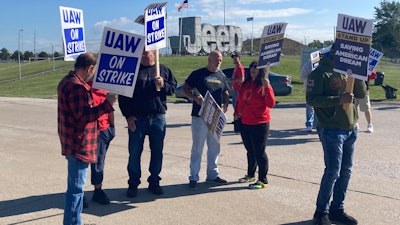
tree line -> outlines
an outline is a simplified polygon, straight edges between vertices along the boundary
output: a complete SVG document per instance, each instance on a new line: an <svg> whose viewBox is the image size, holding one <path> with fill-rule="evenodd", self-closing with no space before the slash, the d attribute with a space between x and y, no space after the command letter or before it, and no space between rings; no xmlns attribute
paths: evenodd
<svg viewBox="0 0 400 225"><path fill-rule="evenodd" d="M18 61L19 58L22 61L27 61L31 59L31 60L37 58L51 58L53 57L53 53L48 53L44 51L38 52L36 56L32 51L26 51L23 53L17 50L15 51L11 54L6 48L2 48L0 51L0 60L2 61L6 61L11 60ZM62 54L58 52L54 52L54 58L58 58L63 55Z"/></svg>

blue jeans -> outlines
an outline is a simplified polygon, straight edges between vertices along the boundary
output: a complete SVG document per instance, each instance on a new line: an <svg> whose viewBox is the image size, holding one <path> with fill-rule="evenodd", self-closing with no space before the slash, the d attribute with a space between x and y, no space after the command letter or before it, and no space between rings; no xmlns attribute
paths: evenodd
<svg viewBox="0 0 400 225"><path fill-rule="evenodd" d="M104 172L104 164L107 151L110 143L113 138L114 138L115 134L115 127L113 126L109 126L106 130L100 131L99 137L98 138L97 159L97 163L92 163L91 166L91 181L92 185L97 185L102 184L103 180Z"/></svg>
<svg viewBox="0 0 400 225"><path fill-rule="evenodd" d="M311 105L306 104L306 119L305 126L308 127L316 128L317 126L317 119L315 114L314 109Z"/></svg>
<svg viewBox="0 0 400 225"><path fill-rule="evenodd" d="M319 137L323 147L325 168L321 182L316 205L316 211L321 212L328 213L330 208L332 210L343 209L343 204L350 178L353 162L354 145L357 138L357 129L355 128L351 130L343 130L322 128L318 128ZM333 197L329 208L329 202L332 195Z"/></svg>
<svg viewBox="0 0 400 225"><path fill-rule="evenodd" d="M235 107L236 101L237 96L238 92L237 90L233 90L232 95L232 106Z"/></svg>
<svg viewBox="0 0 400 225"><path fill-rule="evenodd" d="M190 163L190 172L189 181L199 181L199 173L201 165L201 161L204 145L206 141L208 146L207 155L207 179L213 179L217 178L218 174L217 162L220 149L220 143L215 139L213 135L208 129L206 125L203 120L199 117L192 116L191 130L192 132L192 145Z"/></svg>
<svg viewBox="0 0 400 225"><path fill-rule="evenodd" d="M84 192L83 190L85 186L88 169L89 164L82 161L72 156L68 155L67 154L66 158L68 162L68 167L67 190L65 200L64 216L63 221L63 225L81 225L81 214L83 206L83 200Z"/></svg>
<svg viewBox="0 0 400 225"><path fill-rule="evenodd" d="M137 117L137 120L135 122L136 128L135 132L128 129L129 141L128 145L129 151L129 159L127 168L129 176L128 185L138 186L141 182L140 180L141 176L141 155L142 155L145 136L148 135L151 155L149 169L150 174L151 174L147 180L150 185L159 185L159 180L162 180L159 176L162 168L163 153L164 139L166 132L166 123L165 114L159 114L151 118L145 117Z"/></svg>

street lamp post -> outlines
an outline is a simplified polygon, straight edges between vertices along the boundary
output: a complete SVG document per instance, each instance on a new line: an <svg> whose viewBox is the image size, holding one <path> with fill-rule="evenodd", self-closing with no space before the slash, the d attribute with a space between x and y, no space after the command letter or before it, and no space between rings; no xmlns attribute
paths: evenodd
<svg viewBox="0 0 400 225"><path fill-rule="evenodd" d="M224 27L225 25L225 0L223 1L224 13Z"/></svg>
<svg viewBox="0 0 400 225"><path fill-rule="evenodd" d="M24 30L22 29L19 30L18 39L18 58L19 74L19 79L20 81L22 77L21 76L21 51L20 47L21 43L21 32Z"/></svg>

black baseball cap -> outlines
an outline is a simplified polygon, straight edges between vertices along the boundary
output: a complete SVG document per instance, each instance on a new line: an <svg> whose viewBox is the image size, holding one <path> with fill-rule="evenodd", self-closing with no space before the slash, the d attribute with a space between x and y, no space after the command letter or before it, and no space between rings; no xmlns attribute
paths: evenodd
<svg viewBox="0 0 400 225"><path fill-rule="evenodd" d="M240 53L238 51L234 51L233 53L232 51L231 58L237 57L240 57Z"/></svg>

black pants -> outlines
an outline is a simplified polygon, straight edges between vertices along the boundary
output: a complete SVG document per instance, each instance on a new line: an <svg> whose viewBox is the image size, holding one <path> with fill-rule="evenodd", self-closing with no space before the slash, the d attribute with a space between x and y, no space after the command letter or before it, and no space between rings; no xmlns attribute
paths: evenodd
<svg viewBox="0 0 400 225"><path fill-rule="evenodd" d="M244 145L247 151L247 155L248 167L247 175L254 178L257 165L258 167L258 180L264 183L268 183L267 177L268 169L268 157L265 150L269 134L269 123L263 123L265 124L251 125L247 125L243 124L242 126L241 135Z"/></svg>

